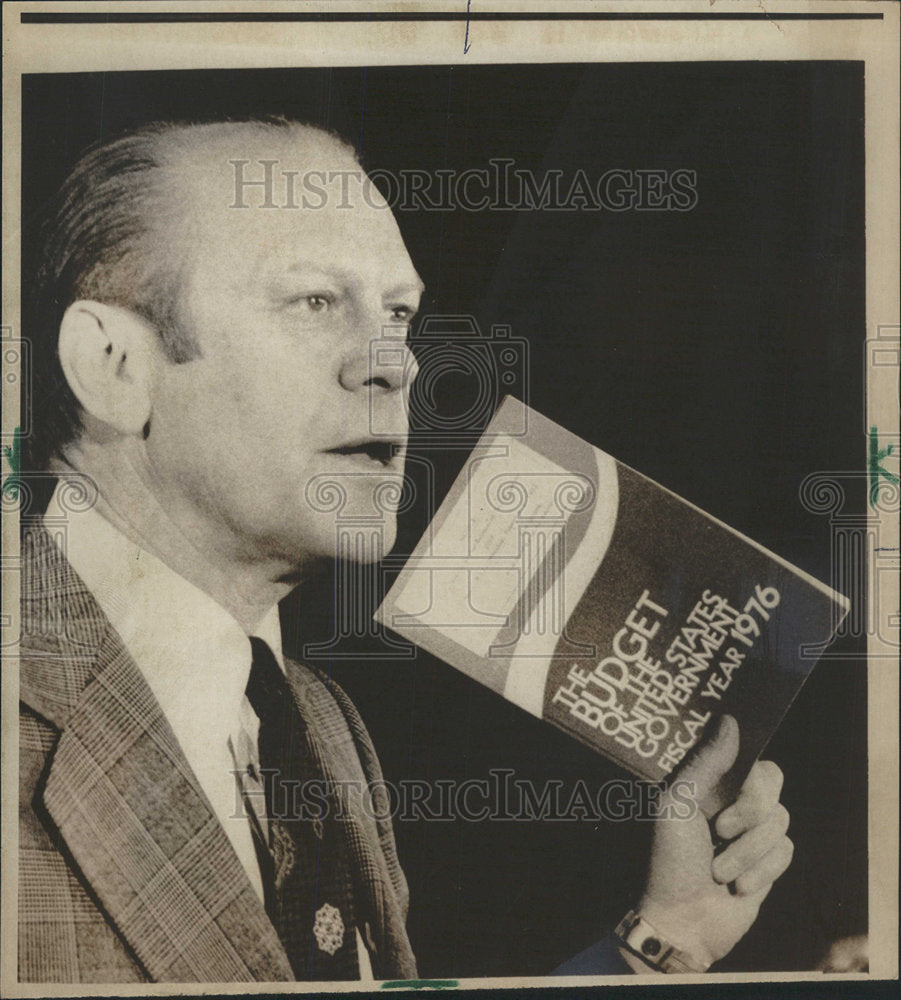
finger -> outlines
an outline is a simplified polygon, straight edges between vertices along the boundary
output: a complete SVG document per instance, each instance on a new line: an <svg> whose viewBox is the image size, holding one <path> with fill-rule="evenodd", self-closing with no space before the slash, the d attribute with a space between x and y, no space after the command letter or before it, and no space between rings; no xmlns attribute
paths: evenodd
<svg viewBox="0 0 901 1000"><path fill-rule="evenodd" d="M735 761L739 747L738 723L731 715L723 715L719 721L717 728L711 737L697 746L678 773L679 779L694 784L694 797L705 815L711 816L717 811L713 801L718 783L723 776L732 766Z"/></svg>
<svg viewBox="0 0 901 1000"><path fill-rule="evenodd" d="M783 805L777 804L765 821L753 827L731 843L724 851L715 857L712 863L712 873L715 880L723 884L730 884L751 869L783 839L789 825L789 814Z"/></svg>
<svg viewBox="0 0 901 1000"><path fill-rule="evenodd" d="M735 802L721 812L716 821L715 828L717 835L727 840L731 840L760 823L770 812L778 801L784 779L781 769L772 761L758 761L753 767L743 785Z"/></svg>
<svg viewBox="0 0 901 1000"><path fill-rule="evenodd" d="M789 866L793 857L794 849L793 843L788 837L784 837L749 870L745 872L735 880L735 895L746 896L761 892L768 892L773 883L782 875Z"/></svg>

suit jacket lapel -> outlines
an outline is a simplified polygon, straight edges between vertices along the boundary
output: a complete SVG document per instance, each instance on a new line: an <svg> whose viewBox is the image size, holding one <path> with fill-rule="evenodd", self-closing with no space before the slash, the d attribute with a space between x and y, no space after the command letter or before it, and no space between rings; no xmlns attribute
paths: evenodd
<svg viewBox="0 0 901 1000"><path fill-rule="evenodd" d="M364 809L355 793L342 800L342 821L338 824L350 853L356 888L368 917L361 929L370 948L373 971L376 978L398 979L417 977L416 963L405 929L407 886L396 856L390 818L380 823L374 816L391 814L382 783L382 776L365 727L350 700L338 686L316 678L315 672L301 673L306 669L289 662L288 676L299 708L308 725L309 745L324 781L333 789L365 789L374 795L374 809Z"/></svg>
<svg viewBox="0 0 901 1000"><path fill-rule="evenodd" d="M163 981L282 981L294 978L283 948L227 837L198 784L142 674L93 599L46 533L39 530L23 541L23 597L21 698L61 730L43 791L43 801L69 851L106 912L152 979Z"/></svg>

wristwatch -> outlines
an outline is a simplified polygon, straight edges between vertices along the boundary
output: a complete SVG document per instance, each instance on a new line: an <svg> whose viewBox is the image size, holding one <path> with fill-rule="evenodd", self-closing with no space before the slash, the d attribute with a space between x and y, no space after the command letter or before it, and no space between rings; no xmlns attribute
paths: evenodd
<svg viewBox="0 0 901 1000"><path fill-rule="evenodd" d="M707 971L708 966L703 964L688 953L677 948L666 939L636 911L630 910L617 926L614 933L624 947L652 968L664 973L702 973Z"/></svg>

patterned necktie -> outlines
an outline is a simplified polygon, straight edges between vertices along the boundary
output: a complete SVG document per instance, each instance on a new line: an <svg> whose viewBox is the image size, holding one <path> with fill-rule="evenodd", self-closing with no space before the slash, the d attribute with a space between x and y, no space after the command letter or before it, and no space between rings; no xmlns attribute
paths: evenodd
<svg viewBox="0 0 901 1000"><path fill-rule="evenodd" d="M259 742L260 773L265 791L268 839L258 823L251 822L263 879L266 909L280 937L298 981L359 980L352 871L345 836L333 790L328 789L310 743L308 731L286 679L267 643L251 636L253 659L246 694L260 721Z"/></svg>

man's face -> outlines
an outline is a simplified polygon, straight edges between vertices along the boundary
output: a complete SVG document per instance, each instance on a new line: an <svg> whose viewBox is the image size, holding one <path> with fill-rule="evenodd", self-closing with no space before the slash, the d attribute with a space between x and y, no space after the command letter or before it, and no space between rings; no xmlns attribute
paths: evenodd
<svg viewBox="0 0 901 1000"><path fill-rule="evenodd" d="M271 561L289 573L308 558L331 557L339 550L338 529L351 521L352 559L371 560L394 545L396 499L401 485L406 428L406 389L415 367L404 339L422 289L390 209L373 205L378 193L370 185L364 198L359 176L327 185L328 197L322 208L262 207L263 191L247 188L241 199L248 207L235 207L235 172L226 153L205 152L205 167L183 181L197 200L191 207L188 265L180 301L182 322L198 343L202 358L184 364L166 365L155 397L147 446L153 480L174 516L202 541L246 562ZM275 203L283 205L283 170L361 170L341 152L325 146L320 157L285 140L253 154L275 160ZM246 179L261 177L263 168L253 159L244 169ZM247 141L236 155L247 159Z"/></svg>

